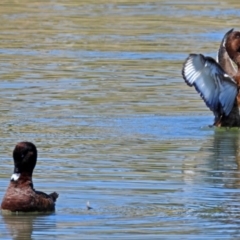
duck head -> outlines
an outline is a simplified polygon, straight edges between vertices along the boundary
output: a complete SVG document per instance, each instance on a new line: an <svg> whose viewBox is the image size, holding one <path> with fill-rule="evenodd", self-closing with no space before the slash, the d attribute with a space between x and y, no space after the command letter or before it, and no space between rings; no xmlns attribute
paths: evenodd
<svg viewBox="0 0 240 240"><path fill-rule="evenodd" d="M240 32L238 31L232 31L228 36L226 40L226 49L228 53L230 58L236 63L239 68L240 66Z"/></svg>
<svg viewBox="0 0 240 240"><path fill-rule="evenodd" d="M33 143L29 142L21 142L17 144L13 152L14 166L14 172L11 178L12 181L17 181L21 175L23 173L31 177L35 166L37 161L37 151L36 147Z"/></svg>

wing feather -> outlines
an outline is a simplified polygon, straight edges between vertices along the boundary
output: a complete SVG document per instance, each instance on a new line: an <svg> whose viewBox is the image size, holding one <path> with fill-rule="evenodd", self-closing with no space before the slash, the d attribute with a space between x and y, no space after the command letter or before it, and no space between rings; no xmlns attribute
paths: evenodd
<svg viewBox="0 0 240 240"><path fill-rule="evenodd" d="M237 85L233 79L225 73L217 62L213 58L209 57L205 57L200 54L190 54L183 65L182 74L185 81L189 86L194 86L195 88L211 111L215 113L221 111L225 113L227 117L231 111L238 92Z"/></svg>

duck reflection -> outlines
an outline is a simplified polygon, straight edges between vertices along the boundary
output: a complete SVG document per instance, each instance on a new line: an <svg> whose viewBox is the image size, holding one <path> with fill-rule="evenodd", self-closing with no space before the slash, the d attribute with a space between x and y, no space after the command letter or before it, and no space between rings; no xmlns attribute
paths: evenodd
<svg viewBox="0 0 240 240"><path fill-rule="evenodd" d="M192 208L193 213L202 218L218 222L220 221L225 224L236 224L238 227L240 215L239 205L240 193L239 191L240 187L240 130L236 129L218 129L213 130L209 136L207 133L207 140L200 144L202 148L196 150L193 157L188 157L184 163L184 168L183 175L185 184L182 190L186 193L186 197L185 201L189 204L189 196L191 200L191 207L193 203L194 208ZM239 235L240 233L237 226L235 233Z"/></svg>
<svg viewBox="0 0 240 240"><path fill-rule="evenodd" d="M236 129L226 129L224 130L216 129L214 133L212 141L209 140L205 142L202 150L209 153L208 157L206 159L206 166L208 170L203 174L204 182L207 182L208 190L203 188L204 195L199 197L202 199L203 204L209 204L204 209L200 209L199 214L209 219L223 222L225 224L234 224L238 225L240 216L239 205L240 194L239 190L240 186L240 130ZM235 234L239 235L239 231L237 227L234 231ZM219 217L221 214L221 220Z"/></svg>
<svg viewBox="0 0 240 240"><path fill-rule="evenodd" d="M212 177L227 177L227 175L231 175L234 174L237 179L240 177L239 173L240 167L240 136L239 138L240 131L236 129L221 129L223 130L216 129L213 136L213 140L208 140L203 146L201 150L206 151L211 153L208 158L207 164L210 166L211 172ZM229 176L230 178L234 176Z"/></svg>
<svg viewBox="0 0 240 240"><path fill-rule="evenodd" d="M201 148L196 151L193 158L189 158L184 161L183 169L184 175L184 181L188 184L208 182L209 183L224 184L228 188L240 188L240 130L232 128L228 129L214 129L213 134L208 136L207 140L201 144Z"/></svg>
<svg viewBox="0 0 240 240"><path fill-rule="evenodd" d="M29 240L34 239L33 235L34 231L43 231L43 229L55 228L55 224L51 221L47 221L46 218L47 218L46 214L42 215L38 215L30 214L32 215L27 214L27 215L22 214L20 215L3 215L1 216L9 232L12 237L12 239L18 240L22 239L26 240L31 239Z"/></svg>

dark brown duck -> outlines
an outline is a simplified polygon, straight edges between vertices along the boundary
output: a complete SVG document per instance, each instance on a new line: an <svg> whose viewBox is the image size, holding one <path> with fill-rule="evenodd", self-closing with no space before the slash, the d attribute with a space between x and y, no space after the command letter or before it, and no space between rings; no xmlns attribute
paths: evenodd
<svg viewBox="0 0 240 240"><path fill-rule="evenodd" d="M37 161L37 150L34 144L30 142L19 142L16 146L13 152L14 166L14 172L12 176L8 187L4 197L1 204L1 210L7 210L13 212L49 212L55 210L55 204L58 194L54 192L49 195L43 192L37 191L34 188L32 178L33 171Z"/></svg>
<svg viewBox="0 0 240 240"><path fill-rule="evenodd" d="M226 33L221 43L218 55L218 62L210 57L206 57L201 54L190 54L183 65L182 71L182 75L186 83L190 86L194 86L206 104L215 116L214 126L223 127L240 127L240 116L239 112L240 98L239 92L240 78L240 32L231 30Z"/></svg>

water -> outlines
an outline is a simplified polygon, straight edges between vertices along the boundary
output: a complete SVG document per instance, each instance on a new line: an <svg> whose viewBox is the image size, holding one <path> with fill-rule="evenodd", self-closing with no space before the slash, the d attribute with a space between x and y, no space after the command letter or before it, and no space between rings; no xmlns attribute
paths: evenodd
<svg viewBox="0 0 240 240"><path fill-rule="evenodd" d="M152 0L112 1L32 1L2 1L0 11L0 85L1 89L0 144L0 200L2 198L13 170L12 151L17 142L26 140L34 142L38 146L39 158L34 174L35 188L48 193L56 190L59 194L55 214L46 215L0 216L0 239L147 239L237 239L240 235L239 225L240 173L240 137L238 129L216 129L207 127L213 123L213 116L193 88L187 87L181 76L182 63L190 52L202 53L214 57L224 33L239 24L239 5L237 0L228 1L212 0L205 2ZM88 201L93 209L88 211L85 205Z"/></svg>

